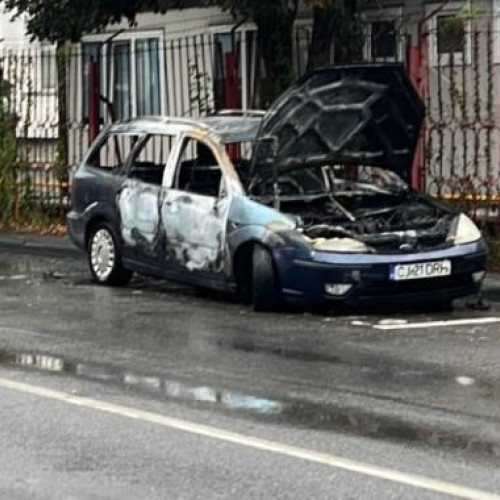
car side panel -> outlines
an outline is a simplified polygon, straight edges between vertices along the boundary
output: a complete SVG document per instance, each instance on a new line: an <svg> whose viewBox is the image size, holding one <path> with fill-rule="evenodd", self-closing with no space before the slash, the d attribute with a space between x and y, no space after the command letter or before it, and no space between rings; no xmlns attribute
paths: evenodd
<svg viewBox="0 0 500 500"><path fill-rule="evenodd" d="M76 172L73 184L73 206L68 216L68 227L70 236L78 247L85 249L85 238L89 225L93 220L102 219L106 220L115 228L119 228L119 217L116 207L116 199L126 178L119 173L102 171L84 165Z"/></svg>
<svg viewBox="0 0 500 500"><path fill-rule="evenodd" d="M160 213L160 199L162 192L161 186L149 184L136 179L126 179L123 184L122 188L118 194L116 202L120 221L119 231L127 257L134 260L141 261L149 266L158 267L161 248Z"/></svg>

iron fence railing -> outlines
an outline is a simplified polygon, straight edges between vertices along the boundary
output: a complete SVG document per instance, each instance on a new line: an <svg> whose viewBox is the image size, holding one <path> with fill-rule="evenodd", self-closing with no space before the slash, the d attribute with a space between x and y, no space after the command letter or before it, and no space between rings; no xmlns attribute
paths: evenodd
<svg viewBox="0 0 500 500"><path fill-rule="evenodd" d="M500 222L498 207L500 198L500 103L497 92L500 75L499 35L492 19L467 20L466 27L455 46L445 46L448 50L440 51L437 33L430 32L425 35L426 54L424 72L425 77L424 92L427 114L423 145L424 153L423 186L434 196L459 203L482 222Z"/></svg>
<svg viewBox="0 0 500 500"><path fill-rule="evenodd" d="M118 40L105 43L82 44L59 51L51 47L32 47L19 50L0 49L0 77L1 118L10 131L9 140L16 144L17 155L11 168L16 170L16 188L13 195L18 211L36 207L55 213L62 213L69 204L69 181L72 169L81 161L89 146L90 88L92 81L98 85L101 100L96 111L100 128L116 119L142 115L201 116L223 108L257 109L265 107L269 101L267 94L268 83L256 33L248 29L233 35L208 33L173 39ZM500 34L492 19L467 20L466 29L450 40L461 43L443 42L436 31L428 30L422 34L419 76L422 81L419 90L426 104L426 122L417 158L422 164L418 174L421 186L434 196L461 203L482 220L500 222L500 95L497 91L500 75ZM383 41L376 49L370 47L377 35L372 30L360 44L360 60L372 56L378 61L405 60L409 38L400 34L394 37L381 25ZM294 36L293 65L297 77L307 70L311 30L305 26ZM398 48L391 53L390 44L394 39ZM0 176L9 165L0 165ZM97 71L92 80L91 68Z"/></svg>

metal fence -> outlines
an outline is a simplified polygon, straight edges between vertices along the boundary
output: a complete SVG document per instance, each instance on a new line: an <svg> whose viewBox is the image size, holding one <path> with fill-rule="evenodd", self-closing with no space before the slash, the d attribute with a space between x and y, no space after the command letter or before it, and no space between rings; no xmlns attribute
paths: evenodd
<svg viewBox="0 0 500 500"><path fill-rule="evenodd" d="M259 53L259 44L255 31L243 31L233 35L202 34L167 40L112 41L102 44L82 44L57 54L52 46L0 52L3 114L8 118L18 149L16 168L19 187L16 195L20 206L35 205L47 210L63 211L69 204L68 180L72 170L81 160L89 145L89 125L92 81L98 86L101 99L97 112L100 128L116 119L142 115L200 116L223 108L260 108L268 105L267 88L269 84ZM497 90L500 76L500 35L491 19L468 20L467 28L454 46L444 43L436 31L428 30L421 36L417 53L410 51L407 39L403 37L405 50L394 56L405 61L426 104L427 117L417 158L415 182L434 196L461 203L481 220L499 222L500 193L500 102ZM306 26L294 36L293 63L296 77L306 72L311 32ZM360 49L360 55L365 58L376 55Z"/></svg>
<svg viewBox="0 0 500 500"><path fill-rule="evenodd" d="M468 19L462 23L464 31L458 33L453 44L453 37L449 37L447 45L439 39L439 32L431 30L422 35L422 80L420 90L426 103L427 115L422 144L420 178L421 186L434 196L459 203L481 222L500 222L498 203L500 199L500 102L498 93L500 73L500 38L493 19Z"/></svg>

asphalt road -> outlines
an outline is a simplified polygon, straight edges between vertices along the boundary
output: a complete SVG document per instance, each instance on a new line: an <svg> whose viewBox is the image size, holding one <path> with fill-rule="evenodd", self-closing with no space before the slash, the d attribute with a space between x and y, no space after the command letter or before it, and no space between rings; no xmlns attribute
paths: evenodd
<svg viewBox="0 0 500 500"><path fill-rule="evenodd" d="M17 254L12 248L0 256L0 478L0 499L212 498L488 498L487 492L500 498L500 282L489 281L485 295L493 307L487 311L471 309L462 301L451 311L373 311L315 312L288 310L278 314L258 314L224 297L161 281L138 279L125 289L110 289L91 285L83 259Z"/></svg>

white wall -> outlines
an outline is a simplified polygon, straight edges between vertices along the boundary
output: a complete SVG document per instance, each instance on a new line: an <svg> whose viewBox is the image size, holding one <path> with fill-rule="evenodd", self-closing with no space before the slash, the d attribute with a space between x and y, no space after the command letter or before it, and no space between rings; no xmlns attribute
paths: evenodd
<svg viewBox="0 0 500 500"><path fill-rule="evenodd" d="M106 33L112 33L124 29L129 32L149 30L164 30L166 36L179 37L187 32L191 32L215 25L227 23L229 25L236 23L229 14L222 12L218 7L211 7L209 8L193 8L177 10L171 10L164 14L152 13L144 13L138 15L136 25L131 28L126 21L116 24L109 25L104 31ZM83 38L84 41L92 38L92 34Z"/></svg>
<svg viewBox="0 0 500 500"><path fill-rule="evenodd" d="M22 46L26 46L29 42L29 38L26 33L25 16L21 16L12 21L13 13L6 11L2 1L0 4L0 38L2 41L0 47L11 48Z"/></svg>

